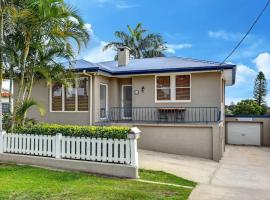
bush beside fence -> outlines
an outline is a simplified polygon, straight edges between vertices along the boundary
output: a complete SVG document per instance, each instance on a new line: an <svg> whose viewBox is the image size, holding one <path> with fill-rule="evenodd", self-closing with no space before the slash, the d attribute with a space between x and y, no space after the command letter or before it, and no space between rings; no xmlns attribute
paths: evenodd
<svg viewBox="0 0 270 200"><path fill-rule="evenodd" d="M15 133L41 135L57 135L55 134L60 133L64 136L86 137L106 138L117 139L126 139L128 135L130 132L130 128L125 127L107 126L109 127L97 126L82 126L70 125L48 124L38 124L34 125L16 128L13 132Z"/></svg>
<svg viewBox="0 0 270 200"><path fill-rule="evenodd" d="M99 162L124 164L136 167L138 166L137 140L139 136L140 130L134 127L135 128L127 129L131 131L127 134L126 139L110 138L83 137L65 136L60 133L54 135L38 134L31 133L33 134L17 133L0 133L0 153L7 153L28 155L50 157L60 159L68 159L92 161ZM122 131L126 129L121 129Z"/></svg>

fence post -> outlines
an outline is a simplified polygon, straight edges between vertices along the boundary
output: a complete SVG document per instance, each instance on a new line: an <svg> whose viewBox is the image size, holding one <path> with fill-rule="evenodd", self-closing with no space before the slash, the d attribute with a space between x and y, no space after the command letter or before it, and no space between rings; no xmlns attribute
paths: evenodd
<svg viewBox="0 0 270 200"><path fill-rule="evenodd" d="M131 165L137 167L138 167L138 155L137 140L140 136L141 131L136 127L132 127L134 128L131 128L129 135L128 133L128 139L130 140L130 144L131 160Z"/></svg>
<svg viewBox="0 0 270 200"><path fill-rule="evenodd" d="M4 130L0 131L0 153L4 153L4 136L5 132L3 131Z"/></svg>
<svg viewBox="0 0 270 200"><path fill-rule="evenodd" d="M57 159L61 159L61 143L62 135L61 133L57 133L55 136L55 158Z"/></svg>

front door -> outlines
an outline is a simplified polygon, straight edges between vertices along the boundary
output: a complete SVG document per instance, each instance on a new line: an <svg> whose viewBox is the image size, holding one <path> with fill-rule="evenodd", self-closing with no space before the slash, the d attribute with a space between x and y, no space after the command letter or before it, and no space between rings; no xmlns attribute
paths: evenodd
<svg viewBox="0 0 270 200"><path fill-rule="evenodd" d="M130 85L122 85L122 118L125 119L131 119L132 115L132 86Z"/></svg>

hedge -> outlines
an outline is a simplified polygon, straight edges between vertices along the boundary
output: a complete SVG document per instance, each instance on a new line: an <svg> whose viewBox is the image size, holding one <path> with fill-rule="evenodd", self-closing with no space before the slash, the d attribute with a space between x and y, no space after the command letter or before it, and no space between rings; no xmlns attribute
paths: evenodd
<svg viewBox="0 0 270 200"><path fill-rule="evenodd" d="M107 126L106 127L102 126L82 126L70 125L50 124L38 124L34 125L16 128L13 132L16 133L28 134L43 135L54 135L58 133L60 133L64 136L69 136L88 137L104 138L121 139L126 139L129 132L130 132L130 128L125 127Z"/></svg>

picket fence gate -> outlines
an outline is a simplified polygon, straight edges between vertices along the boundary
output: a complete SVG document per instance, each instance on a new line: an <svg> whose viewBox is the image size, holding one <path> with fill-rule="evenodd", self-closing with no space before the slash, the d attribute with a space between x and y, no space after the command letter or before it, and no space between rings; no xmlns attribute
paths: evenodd
<svg viewBox="0 0 270 200"><path fill-rule="evenodd" d="M129 134L128 139L113 139L101 138L79 137L62 136L60 133L53 136L49 135L16 134L13 133L9 134L2 133L0 136L0 153L5 153L20 154L38 156L50 157L58 159L70 159L92 161L108 163L113 163L124 164L133 166L137 167L138 165L137 138L136 133Z"/></svg>

